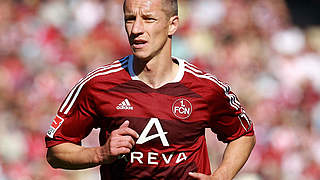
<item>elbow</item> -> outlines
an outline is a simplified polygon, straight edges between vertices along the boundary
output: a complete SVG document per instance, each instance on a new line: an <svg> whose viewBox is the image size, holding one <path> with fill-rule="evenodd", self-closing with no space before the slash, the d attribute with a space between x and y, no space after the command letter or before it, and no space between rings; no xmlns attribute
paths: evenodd
<svg viewBox="0 0 320 180"><path fill-rule="evenodd" d="M252 149L253 149L256 143L256 138L254 134L251 139L253 139L251 141Z"/></svg>
<svg viewBox="0 0 320 180"><path fill-rule="evenodd" d="M57 169L59 168L58 164L57 164L55 159L49 156L47 156L47 161L50 165L52 168Z"/></svg>
<svg viewBox="0 0 320 180"><path fill-rule="evenodd" d="M56 169L61 168L59 165L58 160L48 149L46 157L47 161L50 165L52 168Z"/></svg>

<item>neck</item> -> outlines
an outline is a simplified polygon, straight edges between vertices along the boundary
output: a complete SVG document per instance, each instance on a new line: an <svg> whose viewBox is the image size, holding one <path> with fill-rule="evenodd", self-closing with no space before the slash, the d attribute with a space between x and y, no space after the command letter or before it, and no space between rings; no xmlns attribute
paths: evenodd
<svg viewBox="0 0 320 180"><path fill-rule="evenodd" d="M174 80L178 72L179 67L178 64L173 61L171 57L171 53L164 53L168 55L166 56L157 56L148 61L138 60L140 59L134 58L134 60L133 67L136 74L139 78L142 81L149 86L153 88L158 88Z"/></svg>

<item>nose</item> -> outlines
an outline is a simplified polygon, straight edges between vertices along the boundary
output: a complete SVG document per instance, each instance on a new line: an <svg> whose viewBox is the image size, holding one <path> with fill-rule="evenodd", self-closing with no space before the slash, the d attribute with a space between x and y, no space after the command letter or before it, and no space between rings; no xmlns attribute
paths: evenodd
<svg viewBox="0 0 320 180"><path fill-rule="evenodd" d="M144 27L143 20L140 18L136 18L136 19L133 24L132 29L132 34L137 35L142 34L144 31Z"/></svg>

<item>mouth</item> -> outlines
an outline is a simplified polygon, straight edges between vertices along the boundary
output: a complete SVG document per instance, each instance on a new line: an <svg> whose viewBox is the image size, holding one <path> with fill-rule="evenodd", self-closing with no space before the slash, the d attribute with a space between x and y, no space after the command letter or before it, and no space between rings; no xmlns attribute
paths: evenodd
<svg viewBox="0 0 320 180"><path fill-rule="evenodd" d="M135 39L137 40L133 40L132 45L133 48L136 49L140 49L146 46L147 42L146 40L140 39Z"/></svg>

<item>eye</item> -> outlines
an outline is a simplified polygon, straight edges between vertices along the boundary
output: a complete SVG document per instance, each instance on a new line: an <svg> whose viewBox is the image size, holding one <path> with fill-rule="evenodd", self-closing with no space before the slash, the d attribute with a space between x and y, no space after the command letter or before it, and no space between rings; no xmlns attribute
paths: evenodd
<svg viewBox="0 0 320 180"><path fill-rule="evenodd" d="M147 17L149 18L145 18L145 21L149 23L155 22L157 20L155 18Z"/></svg>
<svg viewBox="0 0 320 180"><path fill-rule="evenodd" d="M135 17L126 17L125 19L125 23L131 23L135 21Z"/></svg>
<svg viewBox="0 0 320 180"><path fill-rule="evenodd" d="M125 23L131 23L135 20L130 19L125 19Z"/></svg>

